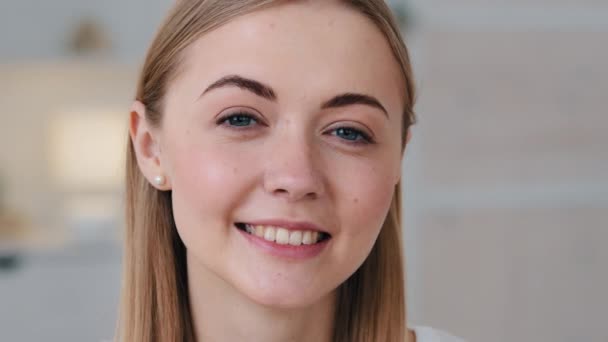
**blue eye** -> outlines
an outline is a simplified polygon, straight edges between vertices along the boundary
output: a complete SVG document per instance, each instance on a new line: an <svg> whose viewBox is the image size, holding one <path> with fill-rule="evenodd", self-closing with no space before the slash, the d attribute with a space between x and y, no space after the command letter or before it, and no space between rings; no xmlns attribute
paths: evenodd
<svg viewBox="0 0 608 342"><path fill-rule="evenodd" d="M332 135L337 136L344 140L348 141L349 143L360 144L368 144L373 143L372 139L368 135L361 131L353 128L345 127L340 127L332 131Z"/></svg>
<svg viewBox="0 0 608 342"><path fill-rule="evenodd" d="M238 128L248 127L259 123L257 119L255 119L252 115L245 113L235 113L222 118L218 120L217 124L220 125L226 124L226 125Z"/></svg>

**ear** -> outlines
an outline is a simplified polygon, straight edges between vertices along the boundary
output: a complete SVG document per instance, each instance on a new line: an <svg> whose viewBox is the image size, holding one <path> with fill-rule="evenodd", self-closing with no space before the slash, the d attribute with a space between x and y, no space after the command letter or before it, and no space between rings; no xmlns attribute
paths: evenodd
<svg viewBox="0 0 608 342"><path fill-rule="evenodd" d="M161 156L160 133L157 128L152 127L146 119L146 109L144 104L139 101L135 101L132 106L130 111L129 126L129 132L136 156L138 165L142 173L151 185L162 191L171 190L170 180L166 171L161 162ZM156 182L159 176L163 178L163 182Z"/></svg>

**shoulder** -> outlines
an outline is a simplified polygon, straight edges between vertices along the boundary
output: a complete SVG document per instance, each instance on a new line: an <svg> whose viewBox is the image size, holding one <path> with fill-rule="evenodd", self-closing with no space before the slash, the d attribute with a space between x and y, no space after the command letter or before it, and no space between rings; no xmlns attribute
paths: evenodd
<svg viewBox="0 0 608 342"><path fill-rule="evenodd" d="M465 342L465 340L454 336L447 333L430 327L424 326L414 326L409 328L416 333L416 342Z"/></svg>

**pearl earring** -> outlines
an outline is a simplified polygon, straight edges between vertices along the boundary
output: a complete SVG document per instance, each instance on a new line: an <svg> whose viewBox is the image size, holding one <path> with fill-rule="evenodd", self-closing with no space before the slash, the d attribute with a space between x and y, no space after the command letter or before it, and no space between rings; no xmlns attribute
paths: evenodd
<svg viewBox="0 0 608 342"><path fill-rule="evenodd" d="M165 181L166 181L165 176L161 175L157 175L159 176L154 177L154 183L158 186L164 185Z"/></svg>

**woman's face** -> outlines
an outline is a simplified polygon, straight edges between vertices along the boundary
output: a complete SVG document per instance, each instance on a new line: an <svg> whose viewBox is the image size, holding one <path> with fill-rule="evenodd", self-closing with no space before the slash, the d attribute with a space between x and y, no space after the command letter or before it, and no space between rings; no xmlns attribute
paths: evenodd
<svg viewBox="0 0 608 342"><path fill-rule="evenodd" d="M368 255L379 233L388 211L395 186L400 179L403 100L403 83L398 65L384 36L367 18L343 5L326 2L301 2L283 5L240 17L205 35L188 49L177 77L169 86L165 101L163 124L156 136L160 149L160 167L169 180L177 229L187 248L190 271L210 272L256 302L266 305L286 308L310 305L335 289L359 267Z"/></svg>

